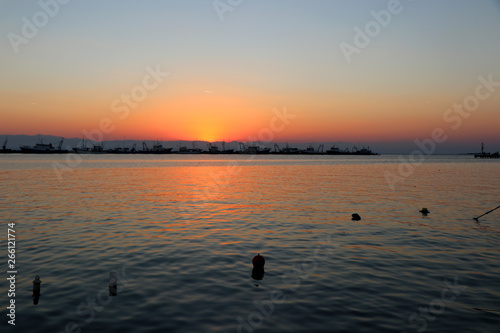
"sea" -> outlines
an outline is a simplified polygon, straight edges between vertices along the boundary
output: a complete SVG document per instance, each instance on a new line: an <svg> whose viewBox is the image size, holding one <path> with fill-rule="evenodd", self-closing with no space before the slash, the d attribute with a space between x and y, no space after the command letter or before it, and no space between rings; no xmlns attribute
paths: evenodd
<svg viewBox="0 0 500 333"><path fill-rule="evenodd" d="M256 155L40 155L0 154L0 254L3 268L0 274L0 332L91 332L399 332L498 332L500 325L500 209L474 219L500 205L500 160L481 160L469 155L400 156ZM253 274L252 258L258 254L265 258L264 274ZM361 220L352 220L352 214L360 214ZM425 216L419 212L424 208L431 212Z"/></svg>

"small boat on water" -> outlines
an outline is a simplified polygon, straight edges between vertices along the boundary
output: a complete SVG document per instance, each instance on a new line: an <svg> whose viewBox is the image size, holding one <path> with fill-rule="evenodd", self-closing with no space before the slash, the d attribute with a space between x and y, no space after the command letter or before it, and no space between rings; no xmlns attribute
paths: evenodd
<svg viewBox="0 0 500 333"><path fill-rule="evenodd" d="M299 154L303 152L299 149L294 147L291 147L287 144L286 143L284 148L280 148L276 143L274 146L274 149L275 147L274 153L279 154Z"/></svg>
<svg viewBox="0 0 500 333"><path fill-rule="evenodd" d="M107 152L111 154L129 154L133 153L130 148L126 147L116 147L114 148L107 151Z"/></svg>
<svg viewBox="0 0 500 333"><path fill-rule="evenodd" d="M377 153L372 152L372 150L367 147L368 148L362 147L364 148L358 149L355 145L353 149L351 152L351 154L356 155L380 155Z"/></svg>
<svg viewBox="0 0 500 333"><path fill-rule="evenodd" d="M474 153L474 158L500 158L500 153L498 152L494 153L484 152L484 143L482 143L481 146L481 153L475 154Z"/></svg>
<svg viewBox="0 0 500 333"><path fill-rule="evenodd" d="M193 148L188 148L185 146L180 146L178 151L177 152L177 153L182 154L198 154L202 153L202 149L196 148L195 142L193 142Z"/></svg>
<svg viewBox="0 0 500 333"><path fill-rule="evenodd" d="M47 144L44 144L43 141L39 143L35 144L35 146L21 146L20 148L22 153L43 154L58 154L69 153L69 151L61 148L64 140L64 138L61 138L61 139L56 149L51 143Z"/></svg>
<svg viewBox="0 0 500 333"><path fill-rule="evenodd" d="M8 137L7 136L3 145L2 146L2 150L1 148L0 153L6 154L9 153L19 153L20 151L13 150L11 149L7 149L6 146L8 141Z"/></svg>
<svg viewBox="0 0 500 333"><path fill-rule="evenodd" d="M208 151L206 151L210 154L217 154L221 153L221 152L218 147L219 146L216 146L210 143L208 143Z"/></svg>
<svg viewBox="0 0 500 333"><path fill-rule="evenodd" d="M0 149L0 154L4 154L17 153L21 153L21 151L19 150L15 150L3 148L4 149Z"/></svg>
<svg viewBox="0 0 500 333"><path fill-rule="evenodd" d="M226 144L223 140L222 145L222 151L219 153L226 154L235 154L234 149L226 149Z"/></svg>
<svg viewBox="0 0 500 333"><path fill-rule="evenodd" d="M176 153L183 154L199 154L203 151L201 149L197 148L188 148L184 146L182 146L178 149L180 150Z"/></svg>
<svg viewBox="0 0 500 333"><path fill-rule="evenodd" d="M101 141L101 144L94 144L93 148L91 149L91 153L96 154L103 154L107 152L105 151L104 150L104 145Z"/></svg>
<svg viewBox="0 0 500 333"><path fill-rule="evenodd" d="M173 148L167 148L162 146L164 145L160 144L155 144L151 150L151 153L154 154L166 154L171 153L171 152Z"/></svg>
<svg viewBox="0 0 500 333"><path fill-rule="evenodd" d="M379 155L378 153L374 153L369 147L365 148L366 147L359 149L355 146L350 150L347 148L343 150L342 150L335 145L325 152L328 154L333 155Z"/></svg>
<svg viewBox="0 0 500 333"><path fill-rule="evenodd" d="M254 144L247 146L243 143L240 143L240 153L245 154L266 154L270 153L271 149L272 148L263 148L255 144Z"/></svg>
<svg viewBox="0 0 500 333"><path fill-rule="evenodd" d="M315 155L319 155L323 154L324 147L325 146L321 144L316 150L311 144L307 149L301 151L303 155L304 154Z"/></svg>
<svg viewBox="0 0 500 333"><path fill-rule="evenodd" d="M81 143L82 141L81 147L74 147L73 150L75 153L82 154L89 154L93 153L91 148L87 146L87 139L86 141L83 137Z"/></svg>
<svg viewBox="0 0 500 333"><path fill-rule="evenodd" d="M139 151L139 153L146 154L167 154L171 153L173 148L167 148L165 147L157 141L155 145L150 149L147 146L145 142L143 142L143 150L141 151Z"/></svg>
<svg viewBox="0 0 500 333"><path fill-rule="evenodd" d="M225 144L225 142L222 142L222 150L219 149L219 147L211 143L208 143L208 151L206 151L206 153L211 154L232 154L234 153L234 149L226 149Z"/></svg>
<svg viewBox="0 0 500 333"><path fill-rule="evenodd" d="M338 155L342 155L351 154L351 152L347 148L343 150L342 150L335 145L330 148L330 149L326 151L327 154Z"/></svg>

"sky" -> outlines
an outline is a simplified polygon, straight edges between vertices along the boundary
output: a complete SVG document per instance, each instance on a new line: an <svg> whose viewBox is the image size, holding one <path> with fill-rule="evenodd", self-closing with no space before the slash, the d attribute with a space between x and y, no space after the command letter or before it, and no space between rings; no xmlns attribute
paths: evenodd
<svg viewBox="0 0 500 333"><path fill-rule="evenodd" d="M0 135L41 134L111 140L131 139L168 140L311 142L351 142L389 147L433 140L450 151L470 150L484 142L493 149L500 150L500 3L496 0L350 0L188 0L140 1L54 0L24 1L0 0ZM440 142L432 133L442 132Z"/></svg>

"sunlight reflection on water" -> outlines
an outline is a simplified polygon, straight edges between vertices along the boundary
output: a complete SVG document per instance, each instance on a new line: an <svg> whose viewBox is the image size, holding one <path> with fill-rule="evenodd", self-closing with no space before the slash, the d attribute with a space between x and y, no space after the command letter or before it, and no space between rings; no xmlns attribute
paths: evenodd
<svg viewBox="0 0 500 333"><path fill-rule="evenodd" d="M498 276L500 213L492 213L476 224L472 218L498 205L500 166L497 162L475 161L469 157L434 157L417 168L415 173L393 191L389 189L383 172L397 169L397 157L349 158L258 157L252 160L239 156L219 158L203 156L152 158L121 156L91 156L59 182L51 168L51 162L62 157L30 156L1 156L0 163L2 205L0 212L3 221L16 221L19 259L19 292L16 299L20 330L30 332L62 332L68 322L78 323L83 332L204 332L208 331L233 332L246 327L259 332L297 331L308 332L333 332L417 331L418 325L409 323L409 316L441 294L444 280L457 278L468 288L428 325L427 332L488 332L499 325L498 317L477 312L473 307L496 308L499 295ZM94 310L82 303L106 289L109 272L124 270L128 276L119 276L117 297L110 298L100 295L102 307ZM258 282L251 279L251 258L258 252L266 257L265 278ZM31 282L36 274L43 280L39 305L32 305ZM432 212L425 218L417 211L425 206ZM267 317L263 305L273 304L273 310ZM350 221L353 212L361 214L361 221ZM285 299L270 301L274 294ZM2 242L2 253L6 253L6 245ZM4 284L0 293L7 294Z"/></svg>

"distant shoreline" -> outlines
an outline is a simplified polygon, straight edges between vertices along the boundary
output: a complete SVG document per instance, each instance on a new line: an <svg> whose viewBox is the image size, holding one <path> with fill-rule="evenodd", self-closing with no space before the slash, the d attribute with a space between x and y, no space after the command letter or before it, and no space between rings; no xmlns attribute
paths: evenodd
<svg viewBox="0 0 500 333"><path fill-rule="evenodd" d="M130 139L97 141L79 138L63 138L59 136L47 135L28 135L2 134L0 138L0 153L28 153L20 151L20 147L33 147L38 144L44 144L63 151L57 153L71 153L81 149L80 153L90 153L81 150L91 150L95 147L100 150L94 153L110 153L114 154L127 153L150 153L161 154L169 153L176 154L190 153L213 154L236 154L243 153L249 147L255 150L263 150L256 153L260 154L268 150L270 154L293 155L308 154L327 155L330 150L333 155L359 155L351 152L364 149L366 144L366 149L371 150L373 154L395 155L408 155L415 151L415 143L410 140L405 140L393 142L372 142L368 140L364 142L357 141L353 142L336 141L322 142L314 141L288 142L284 141L270 142L263 142L221 141L211 142L199 140L192 141L184 140L144 140ZM480 154L478 148L476 153L473 144L454 144L440 147L432 154L443 155L473 155ZM490 142L485 150L493 153L498 150L497 142Z"/></svg>

